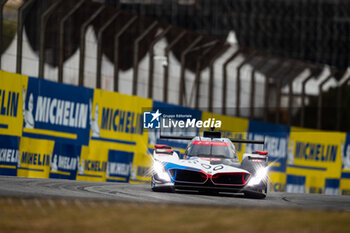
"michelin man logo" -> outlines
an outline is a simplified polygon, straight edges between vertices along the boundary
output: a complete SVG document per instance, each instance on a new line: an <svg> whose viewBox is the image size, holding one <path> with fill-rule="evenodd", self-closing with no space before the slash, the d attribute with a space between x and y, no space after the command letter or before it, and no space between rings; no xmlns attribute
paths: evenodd
<svg viewBox="0 0 350 233"><path fill-rule="evenodd" d="M158 108L156 112L144 112L144 128L147 129L156 129L160 128L161 125L160 120L161 113L159 113L159 109Z"/></svg>
<svg viewBox="0 0 350 233"><path fill-rule="evenodd" d="M348 144L345 149L346 150L342 149L343 153L342 160L343 169L350 169L350 144ZM344 147L343 143L342 142L342 147Z"/></svg>
<svg viewBox="0 0 350 233"><path fill-rule="evenodd" d="M51 171L57 171L58 169L57 162L58 164L58 159L56 154L52 157L51 166Z"/></svg>
<svg viewBox="0 0 350 233"><path fill-rule="evenodd" d="M294 163L294 141L292 140L290 140L288 151L288 165L293 165Z"/></svg>
<svg viewBox="0 0 350 233"><path fill-rule="evenodd" d="M24 127L27 128L33 129L34 127L33 107L34 98L32 92L29 97L28 104L28 109L26 109L25 100L26 102L26 92L24 86L23 88L23 118L25 123Z"/></svg>
<svg viewBox="0 0 350 233"><path fill-rule="evenodd" d="M98 123L99 111L99 107L96 103L95 110L93 113L93 105L91 99L89 104L90 108L90 125L92 132L92 137L100 137L100 129ZM93 119L93 114L94 114L94 118Z"/></svg>
<svg viewBox="0 0 350 233"><path fill-rule="evenodd" d="M82 159L79 161L79 158L78 159L77 167L78 171L78 175L79 174L83 175L84 173L84 159ZM80 162L80 166L79 163L79 162Z"/></svg>

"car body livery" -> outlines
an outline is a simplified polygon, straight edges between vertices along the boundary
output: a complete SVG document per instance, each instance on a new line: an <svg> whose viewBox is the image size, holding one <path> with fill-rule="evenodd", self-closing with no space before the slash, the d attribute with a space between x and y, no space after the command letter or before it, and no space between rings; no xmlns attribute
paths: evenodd
<svg viewBox="0 0 350 233"><path fill-rule="evenodd" d="M170 147L166 145L155 145L153 156L152 190L155 191L196 190L201 192L214 193L222 192L241 193L248 197L259 198L265 198L267 193L268 166L267 165L268 161L267 152L261 151L256 151L252 153L245 153L241 162L239 162L235 147L232 142L249 143L256 143L263 144L263 141L235 140L221 137L219 132L205 132L203 137L196 136L191 140L186 149L183 159L180 159L178 154ZM191 138L187 137L183 138L176 137L178 139L190 140ZM175 139L175 137L171 137L166 136L162 138Z"/></svg>

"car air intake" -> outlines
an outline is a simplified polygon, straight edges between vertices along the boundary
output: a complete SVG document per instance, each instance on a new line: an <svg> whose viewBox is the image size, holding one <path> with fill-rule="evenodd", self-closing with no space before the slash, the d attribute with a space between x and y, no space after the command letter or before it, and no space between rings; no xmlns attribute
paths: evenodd
<svg viewBox="0 0 350 233"><path fill-rule="evenodd" d="M250 176L250 174L241 172L242 173L218 173L214 175L213 174L212 180L213 184L218 185L245 185L247 182Z"/></svg>
<svg viewBox="0 0 350 233"><path fill-rule="evenodd" d="M199 171L195 171L180 169L170 169L169 171L174 181L178 182L191 183L198 183L202 184L206 182L208 178L207 175Z"/></svg>

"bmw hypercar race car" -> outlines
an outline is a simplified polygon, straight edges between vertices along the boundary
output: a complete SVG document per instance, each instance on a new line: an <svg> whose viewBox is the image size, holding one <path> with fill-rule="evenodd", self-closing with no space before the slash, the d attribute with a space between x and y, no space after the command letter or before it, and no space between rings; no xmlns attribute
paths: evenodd
<svg viewBox="0 0 350 233"><path fill-rule="evenodd" d="M193 138L192 137L160 136L164 139L170 139L191 140L186 149L183 159L180 159L178 154L170 147L166 145L155 145L155 149L153 155L153 170L151 186L153 191L164 192L173 192L177 190L195 190L200 192L211 193L227 192L232 193L243 193L245 196L253 198L265 198L267 194L268 166L268 161L267 152L263 151L257 151L250 153L245 153L241 162L239 162L235 147L232 142L241 143L251 143L264 144L264 141L257 141L221 138L221 132L205 131L203 137L197 136Z"/></svg>

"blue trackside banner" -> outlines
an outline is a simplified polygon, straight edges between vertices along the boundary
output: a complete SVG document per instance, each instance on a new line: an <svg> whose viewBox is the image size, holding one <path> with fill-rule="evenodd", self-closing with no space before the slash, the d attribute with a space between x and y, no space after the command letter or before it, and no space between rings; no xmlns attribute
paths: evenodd
<svg viewBox="0 0 350 233"><path fill-rule="evenodd" d="M55 143L51 160L50 169L50 173L49 177L51 178L70 179L76 179L76 174L77 174L81 151L81 146L72 144L56 143Z"/></svg>
<svg viewBox="0 0 350 233"><path fill-rule="evenodd" d="M270 169L271 171L286 172L286 166L288 155L288 143L290 131L290 127L282 125L278 125L269 123L254 121L250 121L249 124L248 135L247 139L252 140L265 140L264 149L262 145L256 144L246 144L246 151L249 152L256 150L264 150L268 151L269 161L272 163Z"/></svg>
<svg viewBox="0 0 350 233"><path fill-rule="evenodd" d="M348 133L347 132L345 142L343 146L342 155L342 167L341 171L340 188L340 194L346 195L350 195L350 134Z"/></svg>
<svg viewBox="0 0 350 233"><path fill-rule="evenodd" d="M31 138L53 140L57 142L81 145L88 145L90 125L89 118L90 113L89 104L93 98L93 90L88 88L79 87L57 83L45 80L29 77L27 90L24 96L23 112L24 120L22 137L23 136Z"/></svg>
<svg viewBox="0 0 350 233"><path fill-rule="evenodd" d="M116 150L109 150L108 157L108 162L106 174L106 181L117 182L129 182L133 162L134 154L133 152L120 151Z"/></svg>
<svg viewBox="0 0 350 233"><path fill-rule="evenodd" d="M350 170L350 136L349 132L346 136L346 140L344 146L343 145L342 158L342 169L345 170Z"/></svg>
<svg viewBox="0 0 350 233"><path fill-rule="evenodd" d="M12 176L16 176L17 174L17 167L19 156L19 149L20 137L14 136L0 135L0 175Z"/></svg>

